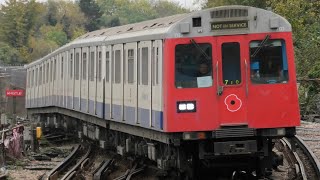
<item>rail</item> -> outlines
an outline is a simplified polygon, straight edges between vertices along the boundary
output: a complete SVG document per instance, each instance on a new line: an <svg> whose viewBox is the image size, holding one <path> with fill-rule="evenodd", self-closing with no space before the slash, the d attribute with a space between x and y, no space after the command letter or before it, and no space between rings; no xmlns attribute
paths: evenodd
<svg viewBox="0 0 320 180"><path fill-rule="evenodd" d="M81 145L77 145L69 155L70 156L66 156L68 157L57 166L49 172L47 180L54 180L58 179L59 172L65 168L75 157L78 152L79 152Z"/></svg>

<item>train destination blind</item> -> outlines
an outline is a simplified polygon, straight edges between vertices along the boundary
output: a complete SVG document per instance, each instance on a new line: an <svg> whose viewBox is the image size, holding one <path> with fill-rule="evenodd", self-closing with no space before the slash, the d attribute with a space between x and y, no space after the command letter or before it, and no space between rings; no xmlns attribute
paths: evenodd
<svg viewBox="0 0 320 180"><path fill-rule="evenodd" d="M232 29L239 29L248 28L248 21L226 21L224 22L212 22L211 25L211 30L215 30Z"/></svg>

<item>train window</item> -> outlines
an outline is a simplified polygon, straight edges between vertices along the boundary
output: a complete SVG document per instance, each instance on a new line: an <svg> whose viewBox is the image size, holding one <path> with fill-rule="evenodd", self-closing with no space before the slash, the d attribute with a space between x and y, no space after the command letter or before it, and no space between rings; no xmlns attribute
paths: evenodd
<svg viewBox="0 0 320 180"><path fill-rule="evenodd" d="M46 71L46 83L48 83L49 77L49 63L46 63L47 68Z"/></svg>
<svg viewBox="0 0 320 180"><path fill-rule="evenodd" d="M50 76L49 74L50 78L50 82L52 82L53 78L53 61L50 61Z"/></svg>
<svg viewBox="0 0 320 180"><path fill-rule="evenodd" d="M125 84L127 79L126 78L126 62L127 60L126 49L123 53L123 81Z"/></svg>
<svg viewBox="0 0 320 180"><path fill-rule="evenodd" d="M69 71L69 75L72 80L73 72L73 55L71 52L70 57L70 66L68 67L70 67Z"/></svg>
<svg viewBox="0 0 320 180"><path fill-rule="evenodd" d="M283 40L270 40L263 43L260 41L250 41L250 53L251 57L250 64L250 73L251 81L255 84L266 84L281 83L285 83L289 80L288 75L288 68L285 43Z"/></svg>
<svg viewBox="0 0 320 180"><path fill-rule="evenodd" d="M41 85L42 83L42 66L41 64L39 71L39 83L37 84Z"/></svg>
<svg viewBox="0 0 320 180"><path fill-rule="evenodd" d="M137 81L139 85L141 84L141 80L140 75L141 71L140 68L141 70L140 66L141 62L140 57L140 48L138 48L137 55L137 73L138 71L137 76Z"/></svg>
<svg viewBox="0 0 320 180"><path fill-rule="evenodd" d="M156 85L160 84L159 83L159 49L157 46L156 51L156 66L155 70L156 72L155 71L156 81Z"/></svg>
<svg viewBox="0 0 320 180"><path fill-rule="evenodd" d="M223 79L223 83L226 85L236 85L241 83L241 72L240 53L240 44L236 42L231 42L229 43L223 43L222 46L222 63Z"/></svg>
<svg viewBox="0 0 320 180"><path fill-rule="evenodd" d="M54 70L53 79L55 82L56 78L56 72L57 66L56 59L54 59Z"/></svg>
<svg viewBox="0 0 320 180"><path fill-rule="evenodd" d="M147 47L143 47L142 50L142 58L141 62L142 68L141 66L142 70L142 84L144 85L148 85L148 71L149 73L148 67L149 69L148 62L149 64L148 59L148 49Z"/></svg>
<svg viewBox="0 0 320 180"><path fill-rule="evenodd" d="M95 58L95 53L93 52L91 52L90 63L91 61L90 66L90 81L94 81L94 72Z"/></svg>
<svg viewBox="0 0 320 180"><path fill-rule="evenodd" d="M37 86L38 76L38 68L36 68L35 75L35 83L34 81L35 86Z"/></svg>
<svg viewBox="0 0 320 180"><path fill-rule="evenodd" d="M75 80L79 80L79 56L80 58L79 53L76 53L75 60L75 72L74 70L75 74Z"/></svg>
<svg viewBox="0 0 320 180"><path fill-rule="evenodd" d="M31 83L30 82L31 86L32 88L33 86L33 80L34 74L34 70L32 70Z"/></svg>
<svg viewBox="0 0 320 180"><path fill-rule="evenodd" d="M121 83L121 63L120 50L116 50L115 53L115 58L114 62L115 66L114 71L115 76L114 77L114 82L118 84L119 83Z"/></svg>
<svg viewBox="0 0 320 180"><path fill-rule="evenodd" d="M64 65L64 60L62 55L61 60L61 79L63 79L64 67L63 69Z"/></svg>
<svg viewBox="0 0 320 180"><path fill-rule="evenodd" d="M198 43L200 44L194 42L193 44L181 44L176 46L175 51L175 86L178 88L199 88L208 87L212 86L213 81L212 74L212 48L211 44L205 43Z"/></svg>
<svg viewBox="0 0 320 180"><path fill-rule="evenodd" d="M106 52L106 82L109 82L109 78L110 66L110 52Z"/></svg>
<svg viewBox="0 0 320 180"><path fill-rule="evenodd" d="M45 84L45 70L46 64L43 64L43 83L41 84Z"/></svg>
<svg viewBox="0 0 320 180"><path fill-rule="evenodd" d="M151 56L151 67L152 71L151 69L152 75L152 85L155 86L156 85L155 82L155 47L152 47Z"/></svg>
<svg viewBox="0 0 320 180"><path fill-rule="evenodd" d="M98 79L98 81L101 82L102 74L101 75L102 71L101 73L102 67L102 56L101 58L102 55L100 51L98 54L98 64L97 69L98 73L97 71Z"/></svg>
<svg viewBox="0 0 320 180"><path fill-rule="evenodd" d="M82 61L82 79L85 80L86 80L87 72L87 55L84 51Z"/></svg>
<svg viewBox="0 0 320 180"><path fill-rule="evenodd" d="M132 84L133 82L134 84L134 51L133 49L129 49L128 52L128 83Z"/></svg>

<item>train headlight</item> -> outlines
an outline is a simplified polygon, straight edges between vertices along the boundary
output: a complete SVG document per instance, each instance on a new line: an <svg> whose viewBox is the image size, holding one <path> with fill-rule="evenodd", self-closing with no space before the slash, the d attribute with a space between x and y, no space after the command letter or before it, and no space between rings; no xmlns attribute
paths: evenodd
<svg viewBox="0 0 320 180"><path fill-rule="evenodd" d="M196 101L178 101L177 104L177 111L178 113L187 112L196 112Z"/></svg>

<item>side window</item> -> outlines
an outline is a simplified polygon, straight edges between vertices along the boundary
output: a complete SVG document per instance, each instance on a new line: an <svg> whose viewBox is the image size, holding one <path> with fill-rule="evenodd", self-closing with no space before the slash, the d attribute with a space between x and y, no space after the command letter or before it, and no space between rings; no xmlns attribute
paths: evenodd
<svg viewBox="0 0 320 180"><path fill-rule="evenodd" d="M115 72L115 76L114 79L116 84L121 83L121 59L120 54L121 56L120 50L116 50L115 53L115 59L114 64L115 62L115 69L114 67L115 71L113 72Z"/></svg>
<svg viewBox="0 0 320 180"><path fill-rule="evenodd" d="M134 83L134 49L129 49L128 52L128 83L130 84Z"/></svg>
<svg viewBox="0 0 320 180"><path fill-rule="evenodd" d="M31 87L33 87L33 83L34 79L33 80L34 76L34 70L32 70L31 83Z"/></svg>
<svg viewBox="0 0 320 180"><path fill-rule="evenodd" d="M69 75L72 80L73 74L73 55L71 52L70 57L70 63L69 67L70 67L69 71Z"/></svg>
<svg viewBox="0 0 320 180"><path fill-rule="evenodd" d="M49 63L50 62L46 63L47 68L46 71L46 83L48 83L49 77Z"/></svg>
<svg viewBox="0 0 320 180"><path fill-rule="evenodd" d="M98 58L97 71L98 81L101 82L102 74L102 55L100 50L98 54Z"/></svg>
<svg viewBox="0 0 320 180"><path fill-rule="evenodd" d="M40 69L39 72L40 70L39 75L39 85L43 84L42 83L42 65L40 65Z"/></svg>
<svg viewBox="0 0 320 180"><path fill-rule="evenodd" d="M45 84L45 75L46 63L44 63L43 66L43 83L41 84Z"/></svg>
<svg viewBox="0 0 320 180"><path fill-rule="evenodd" d="M38 78L38 68L36 68L35 75L35 84L34 82L35 86L37 86Z"/></svg>
<svg viewBox="0 0 320 180"><path fill-rule="evenodd" d="M82 61L82 69L83 67L82 72L82 79L85 80L86 80L87 72L87 55L84 51Z"/></svg>
<svg viewBox="0 0 320 180"><path fill-rule="evenodd" d="M50 64L50 82L54 81L53 80L53 62L51 59Z"/></svg>
<svg viewBox="0 0 320 180"><path fill-rule="evenodd" d="M149 55L148 48L144 47L140 50L142 50L141 68L144 70L141 72L142 78L142 84L144 85L148 85L148 77L149 79L148 74L149 70L148 67L149 69L148 63L149 65L148 53Z"/></svg>
<svg viewBox="0 0 320 180"><path fill-rule="evenodd" d="M232 42L230 43L223 43L222 46L222 63L223 79L223 83L226 85L236 85L241 83L241 72L240 53L240 44L237 42Z"/></svg>
<svg viewBox="0 0 320 180"><path fill-rule="evenodd" d="M288 68L286 51L285 42L282 40L270 40L263 44L262 41L251 41L250 44L250 75L252 83L257 84L266 84L281 83L285 83L289 80L288 73Z"/></svg>
<svg viewBox="0 0 320 180"><path fill-rule="evenodd" d="M90 81L94 81L94 71L95 57L94 58L95 54L94 52L91 52L90 61Z"/></svg>
<svg viewBox="0 0 320 180"><path fill-rule="evenodd" d="M57 72L56 74L57 68L57 61L58 60L54 59L54 69L53 78L54 82L56 80L56 76Z"/></svg>
<svg viewBox="0 0 320 180"><path fill-rule="evenodd" d="M106 53L106 82L109 82L109 78L110 74L109 76L110 72L110 53L108 50Z"/></svg>
<svg viewBox="0 0 320 180"><path fill-rule="evenodd" d="M64 59L62 55L61 60L61 79L63 79L64 67Z"/></svg>
<svg viewBox="0 0 320 180"><path fill-rule="evenodd" d="M76 53L75 59L76 57L75 62L75 80L79 80L79 56L80 58L79 53Z"/></svg>
<svg viewBox="0 0 320 180"><path fill-rule="evenodd" d="M212 72L212 48L211 44L207 43L198 43L196 44L181 44L176 46L175 51L175 86L178 88L198 88L211 87L213 83Z"/></svg>

